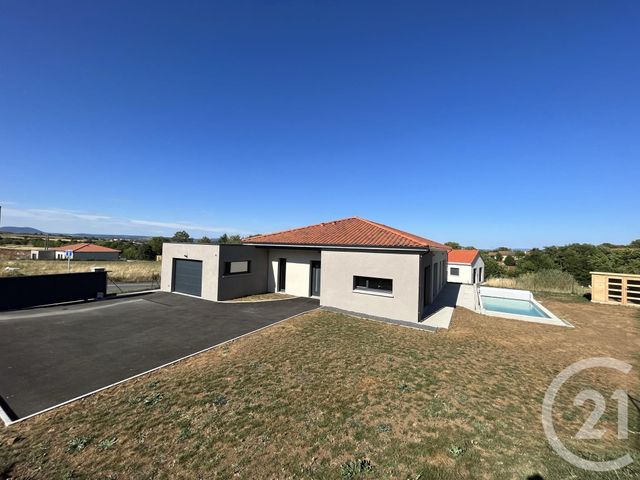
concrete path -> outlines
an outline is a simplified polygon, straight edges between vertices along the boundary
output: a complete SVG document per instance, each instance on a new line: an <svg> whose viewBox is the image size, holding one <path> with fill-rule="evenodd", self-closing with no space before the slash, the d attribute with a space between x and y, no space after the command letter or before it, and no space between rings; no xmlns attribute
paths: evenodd
<svg viewBox="0 0 640 480"><path fill-rule="evenodd" d="M472 285L466 285L451 283L447 283L433 304L429 305L424 318L420 324L431 327L448 329L453 313L456 307L463 307L475 311L475 287Z"/></svg>

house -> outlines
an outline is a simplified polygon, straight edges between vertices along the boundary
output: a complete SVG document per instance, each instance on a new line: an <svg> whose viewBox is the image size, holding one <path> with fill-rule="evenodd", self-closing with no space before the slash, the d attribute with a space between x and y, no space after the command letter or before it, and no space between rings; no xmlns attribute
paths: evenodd
<svg viewBox="0 0 640 480"><path fill-rule="evenodd" d="M73 260L119 260L120 250L110 248L90 243L78 243L59 247L57 247L47 250L31 250L31 259L36 260L54 259L58 260L65 259L67 250L73 251Z"/></svg>
<svg viewBox="0 0 640 480"><path fill-rule="evenodd" d="M448 252L448 282L455 283L469 284L482 283L484 280L484 262L478 250L452 250Z"/></svg>
<svg viewBox="0 0 640 480"><path fill-rule="evenodd" d="M195 295L209 300L218 301L267 292L282 292L296 296L318 298L321 306L341 311L375 317L410 322L421 321L426 306L432 303L446 283L448 247L440 243L378 223L357 217L343 219L244 239L242 244L205 245L164 243L162 255L161 290Z"/></svg>

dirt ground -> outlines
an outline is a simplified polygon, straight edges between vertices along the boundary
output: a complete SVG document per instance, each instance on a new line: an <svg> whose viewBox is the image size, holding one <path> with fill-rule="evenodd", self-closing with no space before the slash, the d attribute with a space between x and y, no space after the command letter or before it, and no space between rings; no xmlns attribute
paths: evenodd
<svg viewBox="0 0 640 480"><path fill-rule="evenodd" d="M106 479L241 478L546 479L640 479L640 413L629 403L629 439L616 439L617 408L610 399L597 426L608 430L602 441L578 441L572 438L594 408L588 401L583 407L572 405L576 393L586 388L598 390L608 400L615 389L624 388L635 401L640 397L640 322L637 309L593 304L574 298L540 297L544 306L576 326L572 329L487 317L457 308L450 330L431 333L323 311L309 313L157 372L0 431L0 477L23 478L101 478ZM541 421L542 399L552 379L572 362L593 356L609 356L630 363L635 368L628 376L599 369L581 373L565 384L554 407L554 420L559 438L576 453L593 460L611 459L628 452L636 460L630 467L611 473L586 472L568 464L552 451L544 435Z"/></svg>

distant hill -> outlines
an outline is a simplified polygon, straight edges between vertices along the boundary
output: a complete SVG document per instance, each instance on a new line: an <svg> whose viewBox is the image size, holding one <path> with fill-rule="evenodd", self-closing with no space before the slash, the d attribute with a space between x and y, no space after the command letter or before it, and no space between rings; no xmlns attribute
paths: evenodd
<svg viewBox="0 0 640 480"><path fill-rule="evenodd" d="M7 226L3 226L5 227L0 227L0 233L8 233L29 234L43 234L44 232L35 228L29 227Z"/></svg>

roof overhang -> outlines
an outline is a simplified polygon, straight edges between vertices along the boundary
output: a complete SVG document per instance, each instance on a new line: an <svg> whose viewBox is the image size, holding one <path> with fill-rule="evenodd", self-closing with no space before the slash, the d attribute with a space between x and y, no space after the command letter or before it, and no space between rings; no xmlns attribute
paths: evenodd
<svg viewBox="0 0 640 480"><path fill-rule="evenodd" d="M259 247L280 248L303 248L334 250L357 250L388 251L397 251L417 253L422 253L435 250L438 251L448 251L446 250L428 246L422 247L383 246L361 245L330 245L322 244L318 245L310 244L293 244L248 242L244 242L243 245Z"/></svg>

